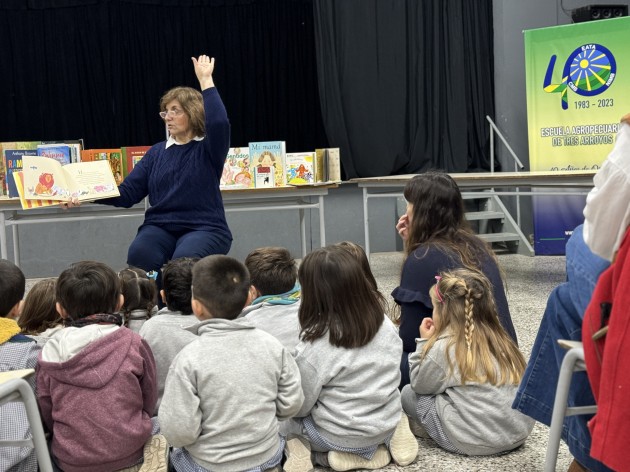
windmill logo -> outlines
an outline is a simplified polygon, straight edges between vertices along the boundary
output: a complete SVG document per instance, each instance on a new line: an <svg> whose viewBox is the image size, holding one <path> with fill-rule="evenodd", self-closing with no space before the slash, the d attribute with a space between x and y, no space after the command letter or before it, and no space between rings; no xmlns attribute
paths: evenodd
<svg viewBox="0 0 630 472"><path fill-rule="evenodd" d="M546 72L543 87L546 93L560 93L562 110L568 109L568 89L583 97L590 97L598 95L606 91L614 81L616 74L616 61L610 50L599 44L592 43L583 45L575 49L566 60L563 71L561 83L557 84L551 83L557 55L552 55Z"/></svg>

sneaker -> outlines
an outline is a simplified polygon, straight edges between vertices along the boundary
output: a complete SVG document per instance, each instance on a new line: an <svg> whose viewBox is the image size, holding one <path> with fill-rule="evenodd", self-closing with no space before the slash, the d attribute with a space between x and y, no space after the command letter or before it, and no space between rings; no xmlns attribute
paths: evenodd
<svg viewBox="0 0 630 472"><path fill-rule="evenodd" d="M287 459L283 466L284 472L310 472L313 468L313 464L311 458L311 454L310 443L301 437L294 437L288 440L285 447L285 454Z"/></svg>
<svg viewBox="0 0 630 472"><path fill-rule="evenodd" d="M138 472L168 472L168 465L169 447L165 437L160 434L155 434L145 443L144 450L144 462Z"/></svg>
<svg viewBox="0 0 630 472"><path fill-rule="evenodd" d="M410 430L414 435L415 436L420 438L429 439L430 437L425 428L421 424L410 418L408 418Z"/></svg>
<svg viewBox="0 0 630 472"><path fill-rule="evenodd" d="M372 459L368 460L358 455L346 452L332 451L328 452L328 459L330 467L336 471L345 471L357 469L371 469L371 470L383 468L389 464L391 460L390 454L384 445L379 445Z"/></svg>
<svg viewBox="0 0 630 472"><path fill-rule="evenodd" d="M419 448L418 443L416 438L410 429L407 415L403 412L398 424L389 444L389 450L395 463L400 466L405 466L410 464L416 459Z"/></svg>

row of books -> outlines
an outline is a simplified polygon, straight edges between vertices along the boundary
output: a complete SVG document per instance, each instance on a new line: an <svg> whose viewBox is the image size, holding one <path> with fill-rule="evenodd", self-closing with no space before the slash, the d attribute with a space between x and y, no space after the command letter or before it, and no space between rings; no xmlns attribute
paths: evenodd
<svg viewBox="0 0 630 472"><path fill-rule="evenodd" d="M81 200L94 200L118 195L118 187L151 146L137 146L112 149L83 149L82 139L59 142L0 142L0 178L2 194L11 198L20 198L23 208L34 208L58 204L72 196ZM284 140L283 141L252 142L245 148L230 148L221 177L221 188L265 188L292 185L314 185L321 183L341 181L339 154L339 148L322 148L311 152L287 153Z"/></svg>
<svg viewBox="0 0 630 472"><path fill-rule="evenodd" d="M221 188L257 188L280 187L290 185L314 185L320 183L341 181L341 172L339 152L339 148L323 148L310 152L286 153L286 141L271 141L267 142L250 142L247 147L233 147L229 149L221 178Z"/></svg>
<svg viewBox="0 0 630 472"><path fill-rule="evenodd" d="M32 141L24 142L0 142L0 195L15 198L19 196L16 181L12 176L16 172L23 171L23 156L37 156L49 158L64 166L70 164L103 160L108 162L113 176L117 185L119 185L151 146L135 146L112 149L83 149L83 139L51 142Z"/></svg>

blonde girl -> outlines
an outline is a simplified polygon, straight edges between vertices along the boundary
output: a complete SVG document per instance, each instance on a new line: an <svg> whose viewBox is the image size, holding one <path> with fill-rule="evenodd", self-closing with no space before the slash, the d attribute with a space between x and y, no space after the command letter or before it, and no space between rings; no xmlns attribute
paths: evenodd
<svg viewBox="0 0 630 472"><path fill-rule="evenodd" d="M526 364L517 346L499 322L490 282L482 273L466 269L458 269L436 276L437 282L429 291L433 307L433 317L423 319L415 353L410 356L410 384L402 390L403 410L414 420L420 424L437 444L448 451L472 456L497 454L511 450L523 444L533 426L533 420L513 409L511 405Z"/></svg>

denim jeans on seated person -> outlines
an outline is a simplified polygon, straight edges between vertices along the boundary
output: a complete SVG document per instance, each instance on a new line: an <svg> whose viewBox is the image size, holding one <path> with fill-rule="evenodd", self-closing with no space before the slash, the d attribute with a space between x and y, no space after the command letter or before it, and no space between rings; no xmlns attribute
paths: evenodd
<svg viewBox="0 0 630 472"><path fill-rule="evenodd" d="M566 351L558 345L557 339L581 340L582 320L599 275L608 267L609 263L591 252L584 242L581 224L574 231L566 246L566 261L567 281L554 289L550 294L528 364L513 404L514 408L542 423L550 425L560 367ZM572 455L582 465L593 471L609 471L610 469L589 456L591 439L587 424L592 415L578 415L565 418L563 427L562 438L567 444ZM568 400L569 406L591 405L595 403L586 373L581 372L573 374Z"/></svg>

